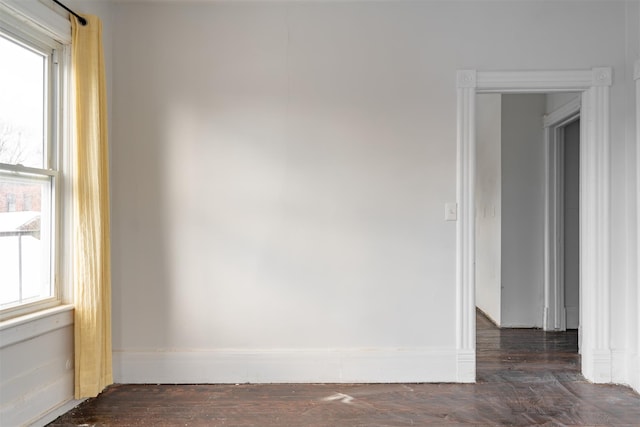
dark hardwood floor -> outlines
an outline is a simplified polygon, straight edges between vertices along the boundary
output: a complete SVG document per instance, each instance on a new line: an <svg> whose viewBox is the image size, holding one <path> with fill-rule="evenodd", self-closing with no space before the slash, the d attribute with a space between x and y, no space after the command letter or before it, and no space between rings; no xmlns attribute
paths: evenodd
<svg viewBox="0 0 640 427"><path fill-rule="evenodd" d="M487 426L503 425L518 426L540 425L549 426L640 426L640 396L627 387L589 384L580 374L580 359L577 353L577 332L547 333L539 330L523 329L499 330L479 312L477 319L477 384L320 384L232 385L115 385L54 421L50 426L387 426L464 425Z"/></svg>

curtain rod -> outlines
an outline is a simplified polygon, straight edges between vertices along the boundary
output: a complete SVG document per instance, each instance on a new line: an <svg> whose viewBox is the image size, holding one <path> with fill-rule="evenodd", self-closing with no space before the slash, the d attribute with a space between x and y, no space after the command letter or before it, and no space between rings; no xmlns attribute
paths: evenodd
<svg viewBox="0 0 640 427"><path fill-rule="evenodd" d="M68 12L75 16L83 26L87 25L87 23L86 19L82 17L57 0L53 0L53 2L57 4L67 11Z"/></svg>

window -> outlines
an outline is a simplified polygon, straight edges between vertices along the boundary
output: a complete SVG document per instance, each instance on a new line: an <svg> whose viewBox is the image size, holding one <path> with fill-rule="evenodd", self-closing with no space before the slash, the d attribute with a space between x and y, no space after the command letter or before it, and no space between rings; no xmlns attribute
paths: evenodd
<svg viewBox="0 0 640 427"><path fill-rule="evenodd" d="M0 119L0 319L39 309L58 303L57 266L61 182L60 135L60 103L61 75L58 60L62 45L42 34L35 34L34 30L20 30L0 22Z"/></svg>

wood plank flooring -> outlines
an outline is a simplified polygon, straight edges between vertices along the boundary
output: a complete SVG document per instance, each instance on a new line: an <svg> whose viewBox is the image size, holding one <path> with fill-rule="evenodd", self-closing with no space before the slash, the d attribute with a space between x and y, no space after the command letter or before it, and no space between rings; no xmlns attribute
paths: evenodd
<svg viewBox="0 0 640 427"><path fill-rule="evenodd" d="M640 426L640 396L628 387L590 384L581 376L576 332L552 333L528 329L498 329L479 312L477 319L477 384L322 384L228 385L115 385L54 421L50 426L411 426L448 426L463 425L486 426L506 425L513 426Z"/></svg>

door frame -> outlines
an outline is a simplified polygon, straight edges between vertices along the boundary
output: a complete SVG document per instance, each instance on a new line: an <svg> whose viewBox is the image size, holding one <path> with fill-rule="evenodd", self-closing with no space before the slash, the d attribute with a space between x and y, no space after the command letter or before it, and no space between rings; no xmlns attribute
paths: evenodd
<svg viewBox="0 0 640 427"><path fill-rule="evenodd" d="M570 123L580 118L581 101L579 96L543 117L544 136L544 165L545 179L544 194L545 206L544 229L544 278L543 291L544 299L543 330L548 331L566 331L566 317L564 271L564 127Z"/></svg>
<svg viewBox="0 0 640 427"><path fill-rule="evenodd" d="M636 210L637 222L636 249L637 265L640 266L640 196L637 194L640 189L640 59L636 59L634 66L635 96L636 124L636 196ZM631 379L631 384L636 390L640 390L640 315L636 314L636 362L630 362L630 366L635 366L634 372L630 375ZM637 266L636 278L637 287L636 294L636 301L629 301L630 313L640 309L640 270Z"/></svg>
<svg viewBox="0 0 640 427"><path fill-rule="evenodd" d="M581 285L580 306L582 373L587 379L596 383L611 382L610 313L610 122L610 87L612 83L612 71L610 67L599 67L587 70L533 71L480 71L472 69L457 70L457 175L456 192L458 207L458 219L456 233L456 319L457 381L462 382L475 382L475 200L476 150L475 121L476 93L526 93L581 92L582 106L580 167L580 278Z"/></svg>

